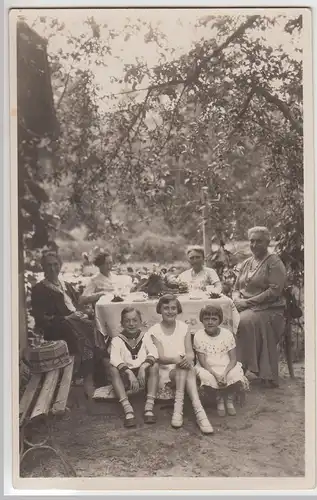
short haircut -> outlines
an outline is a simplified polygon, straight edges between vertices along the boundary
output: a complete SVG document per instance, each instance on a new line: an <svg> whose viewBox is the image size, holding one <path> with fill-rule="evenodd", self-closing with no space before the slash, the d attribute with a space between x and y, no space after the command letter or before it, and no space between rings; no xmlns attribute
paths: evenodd
<svg viewBox="0 0 317 500"><path fill-rule="evenodd" d="M101 253L94 258L93 262L95 266L100 267L105 263L106 258L111 257L111 253L107 251L108 252L105 252Z"/></svg>
<svg viewBox="0 0 317 500"><path fill-rule="evenodd" d="M264 226L257 226L250 228L248 231L248 238L250 239L252 234L255 233L259 233L263 235L267 241L270 241L270 234L268 229Z"/></svg>
<svg viewBox="0 0 317 500"><path fill-rule="evenodd" d="M187 258L188 256L189 258L189 254L194 251L200 253L204 258L205 256L204 248L201 246L197 245L193 245L189 247L188 247L186 251Z"/></svg>
<svg viewBox="0 0 317 500"><path fill-rule="evenodd" d="M137 309L131 306L127 306L129 307L125 307L121 312L121 324L122 326L123 322L125 315L126 315L131 312L133 312L135 311L139 317L140 321L142 321L142 319L141 312Z"/></svg>
<svg viewBox="0 0 317 500"><path fill-rule="evenodd" d="M56 251L52 250L45 250L47 251L43 251L41 258L41 265L44 270L44 268L45 266L49 257L53 257L58 261L59 265L62 265L62 261L60 256Z"/></svg>
<svg viewBox="0 0 317 500"><path fill-rule="evenodd" d="M203 322L203 318L207 315L214 315L219 317L220 323L220 325L223 321L223 312L221 306L213 305L207 305L203 307L200 312L199 317L200 322Z"/></svg>
<svg viewBox="0 0 317 500"><path fill-rule="evenodd" d="M168 304L171 302L176 302L177 306L177 314L183 313L182 312L182 308L180 303L176 296L177 295L170 294L166 294L161 297L160 298L157 304L156 308L156 312L159 314L161 314L162 305Z"/></svg>

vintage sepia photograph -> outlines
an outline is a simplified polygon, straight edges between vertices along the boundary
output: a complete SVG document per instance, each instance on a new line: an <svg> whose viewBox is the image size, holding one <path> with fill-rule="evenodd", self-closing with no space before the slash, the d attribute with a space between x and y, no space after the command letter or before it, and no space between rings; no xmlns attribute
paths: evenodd
<svg viewBox="0 0 317 500"><path fill-rule="evenodd" d="M18 299L18 319L13 362L18 375L14 422L17 437L14 448L18 479L65 478L266 478L266 488L274 478L305 479L305 433L307 376L313 382L314 344L307 353L307 333L313 339L315 331L307 331L304 256L304 170L304 128L305 60L311 65L310 9L114 8L26 9L10 11L12 154L12 174L16 184Z"/></svg>

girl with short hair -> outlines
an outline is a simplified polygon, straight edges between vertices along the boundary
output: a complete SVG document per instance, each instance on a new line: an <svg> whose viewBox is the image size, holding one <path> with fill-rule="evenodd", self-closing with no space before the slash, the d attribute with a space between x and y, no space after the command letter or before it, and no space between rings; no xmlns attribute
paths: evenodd
<svg viewBox="0 0 317 500"><path fill-rule="evenodd" d="M162 315L162 321L154 325L148 332L152 339L158 351L159 373L159 389L162 389L167 383L173 382L176 388L173 414L171 424L174 428L180 428L183 424L183 410L185 389L190 399L195 413L197 423L201 431L206 434L212 434L213 430L200 400L196 382L196 377L194 369L194 355L191 340L191 334L186 323L177 320L177 315L183 311L180 303L174 295L168 294L160 298L156 309L157 313Z"/></svg>
<svg viewBox="0 0 317 500"><path fill-rule="evenodd" d="M220 306L208 305L201 309L199 319L205 327L194 334L194 349L197 355L198 360L195 369L202 386L209 386L217 391L217 410L219 416L225 416L227 410L228 415L234 416L236 412L234 405L234 393L239 390L248 390L248 382L243 372L241 363L238 363L236 359L236 344L234 336L229 330L221 326L223 319L223 313Z"/></svg>

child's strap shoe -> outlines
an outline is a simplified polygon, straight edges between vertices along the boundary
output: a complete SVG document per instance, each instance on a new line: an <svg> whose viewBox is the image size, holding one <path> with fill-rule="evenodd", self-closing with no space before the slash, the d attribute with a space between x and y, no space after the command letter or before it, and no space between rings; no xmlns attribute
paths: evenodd
<svg viewBox="0 0 317 500"><path fill-rule="evenodd" d="M182 427L183 423L183 415L180 413L174 412L172 417L171 424L173 428L178 428Z"/></svg>

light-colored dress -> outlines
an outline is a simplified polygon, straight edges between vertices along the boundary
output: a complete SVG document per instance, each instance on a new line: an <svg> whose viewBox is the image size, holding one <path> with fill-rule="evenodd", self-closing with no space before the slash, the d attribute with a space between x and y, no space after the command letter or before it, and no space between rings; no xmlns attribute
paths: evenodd
<svg viewBox="0 0 317 500"><path fill-rule="evenodd" d="M217 374L222 375L226 367L230 363L229 351L236 347L234 336L228 329L221 327L220 332L217 336L211 336L206 333L204 329L197 331L194 337L194 350L198 353L206 355L206 361ZM196 374L200 377L201 385L209 386L215 389L219 389L218 383L215 377L209 371L202 367L198 361L195 367ZM241 363L237 362L233 369L228 372L227 379L227 385L231 385L237 382L241 382L246 389L248 384L243 372Z"/></svg>
<svg viewBox="0 0 317 500"><path fill-rule="evenodd" d="M90 279L86 287L83 292L83 296L89 296L101 291L108 292L113 292L121 288L126 288L130 290L132 287L132 280L130 276L126 275L118 275L110 273L108 277L99 272Z"/></svg>
<svg viewBox="0 0 317 500"><path fill-rule="evenodd" d="M190 288L201 288L210 285L214 286L216 290L220 293L222 289L220 280L215 270L204 266L199 273L195 273L193 269L186 270L177 277L178 281L186 283Z"/></svg>
<svg viewBox="0 0 317 500"><path fill-rule="evenodd" d="M168 357L174 357L182 355L185 355L185 339L188 329L188 325L182 321L176 320L176 325L173 334L167 335L163 332L161 322L154 325L149 329L148 333L152 338L152 336L161 343L164 351L164 355ZM158 399L168 399L169 397L173 398L173 391L169 388L171 380L170 377L170 372L176 368L176 364L161 365L159 371L159 376Z"/></svg>

